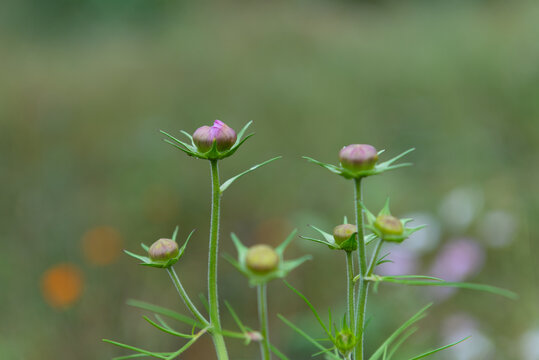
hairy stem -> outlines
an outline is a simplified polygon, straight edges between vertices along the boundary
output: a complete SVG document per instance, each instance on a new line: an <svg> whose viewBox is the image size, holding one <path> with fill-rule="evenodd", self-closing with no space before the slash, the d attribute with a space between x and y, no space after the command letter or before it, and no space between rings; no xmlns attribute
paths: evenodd
<svg viewBox="0 0 539 360"><path fill-rule="evenodd" d="M257 286L258 304L258 312L260 324L261 332L263 339L260 344L260 348L261 352L262 360L270 360L271 358L269 339L268 315L267 308L267 284L261 284Z"/></svg>
<svg viewBox="0 0 539 360"><path fill-rule="evenodd" d="M210 323L212 327L211 331L213 340L216 350L217 356L219 360L228 360L228 355L223 336L221 332L221 327L219 313L219 307L217 281L217 261L218 251L219 229L220 201L220 185L218 165L218 160L210 160L211 167L212 189L212 198L211 221L209 247L208 291L209 305L209 313Z"/></svg>
<svg viewBox="0 0 539 360"><path fill-rule="evenodd" d="M348 303L348 311L349 325L352 330L355 328L355 324L354 305L355 307L354 296L355 291L354 282L354 268L352 252L347 250L346 254L347 272L347 281Z"/></svg>
<svg viewBox="0 0 539 360"><path fill-rule="evenodd" d="M366 276L371 276L373 273L376 266L377 259L380 251L382 247L383 241L381 238L377 243L376 247L372 255L372 257L370 261L370 263Z"/></svg>
<svg viewBox="0 0 539 360"><path fill-rule="evenodd" d="M169 267L167 270L178 292L185 304L196 319L205 326L209 326L209 322L206 319L198 310L192 302L187 293L183 287L173 267Z"/></svg>
<svg viewBox="0 0 539 360"><path fill-rule="evenodd" d="M359 360L364 360L364 333L365 317L368 287L368 283L365 279L367 270L366 253L366 247L364 238L363 212L361 207L362 197L361 178L354 179L355 191L355 203L356 223L358 231L358 257L360 273L359 290L356 313L357 314L356 329L355 333L357 340L354 359Z"/></svg>

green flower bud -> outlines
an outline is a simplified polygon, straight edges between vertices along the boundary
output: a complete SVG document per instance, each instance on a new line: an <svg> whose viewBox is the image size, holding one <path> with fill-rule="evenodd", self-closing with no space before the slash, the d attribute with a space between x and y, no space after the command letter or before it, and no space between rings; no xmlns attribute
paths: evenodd
<svg viewBox="0 0 539 360"><path fill-rule="evenodd" d="M175 258L179 253L179 249L178 245L174 240L168 239L163 238L158 240L152 244L148 251L150 259L154 261L166 261L170 259Z"/></svg>
<svg viewBox="0 0 539 360"><path fill-rule="evenodd" d="M279 261L279 257L275 250L271 247L267 245L262 244L260 245L256 245L248 249L246 257L246 264L249 269L254 272L263 274L268 273L278 268Z"/></svg>
<svg viewBox="0 0 539 360"><path fill-rule="evenodd" d="M378 160L378 155L376 150L373 146L365 144L354 144L343 147L339 153L339 158L342 166L346 169L353 171L360 171L369 170L373 169L375 165Z"/></svg>
<svg viewBox="0 0 539 360"><path fill-rule="evenodd" d="M347 356L354 348L356 344L356 339L353 333L350 329L343 329L337 333L335 339L335 346L343 356Z"/></svg>
<svg viewBox="0 0 539 360"><path fill-rule="evenodd" d="M354 233L357 233L357 226L352 224L343 224L335 227L333 231L333 235L335 242L339 245L350 238Z"/></svg>
<svg viewBox="0 0 539 360"><path fill-rule="evenodd" d="M394 216L388 215L379 215L374 222L374 226L378 229L385 235L401 235L404 230L403 226L400 220Z"/></svg>
<svg viewBox="0 0 539 360"><path fill-rule="evenodd" d="M202 126L195 131L193 135L193 140L199 151L204 153L212 149L214 141L216 142L218 151L225 151L230 149L235 143L237 139L237 136L235 131L220 120L215 120L213 126Z"/></svg>

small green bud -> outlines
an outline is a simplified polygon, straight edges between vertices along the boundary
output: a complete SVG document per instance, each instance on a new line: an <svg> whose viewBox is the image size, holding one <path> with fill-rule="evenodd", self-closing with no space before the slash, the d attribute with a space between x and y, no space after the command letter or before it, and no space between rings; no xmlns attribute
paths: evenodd
<svg viewBox="0 0 539 360"><path fill-rule="evenodd" d="M384 235L401 235L404 230L403 226L400 220L394 216L388 215L379 215L374 222L374 226L381 231Z"/></svg>
<svg viewBox="0 0 539 360"><path fill-rule="evenodd" d="M350 329L343 329L337 333L335 339L335 345L339 351L343 356L347 356L354 348L356 344L356 339L353 333Z"/></svg>
<svg viewBox="0 0 539 360"><path fill-rule="evenodd" d="M158 240L152 244L148 251L150 259L154 261L166 261L175 258L179 253L179 249L178 245L174 240L168 239L163 238Z"/></svg>
<svg viewBox="0 0 539 360"><path fill-rule="evenodd" d="M376 150L373 146L366 144L354 144L343 147L339 153L339 158L342 166L346 169L353 171L360 171L369 170L373 169L375 165L378 160L378 155Z"/></svg>
<svg viewBox="0 0 539 360"><path fill-rule="evenodd" d="M214 141L216 142L218 152L225 151L230 149L235 143L237 139L237 136L235 131L220 120L215 120L213 126L202 126L195 131L193 135L193 140L199 151L204 153L212 149Z"/></svg>
<svg viewBox="0 0 539 360"><path fill-rule="evenodd" d="M256 245L248 249L246 257L246 264L249 269L254 272L263 274L268 273L272 271L277 269L279 262L279 257L275 250L271 247L267 245L262 244L260 245Z"/></svg>
<svg viewBox="0 0 539 360"><path fill-rule="evenodd" d="M343 224L335 227L333 231L333 235L335 242L339 245L350 238L354 233L357 233L357 226L352 224Z"/></svg>

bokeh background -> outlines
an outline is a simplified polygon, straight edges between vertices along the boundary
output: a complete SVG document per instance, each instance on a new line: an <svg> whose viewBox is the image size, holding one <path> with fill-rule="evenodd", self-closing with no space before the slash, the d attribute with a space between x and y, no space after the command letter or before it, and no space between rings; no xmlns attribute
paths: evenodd
<svg viewBox="0 0 539 360"><path fill-rule="evenodd" d="M157 331L141 319L143 312L125 305L127 298L142 299L185 312L165 272L141 267L120 252L171 234L177 224L183 238L194 228L198 229L177 269L192 297L205 291L210 194L209 164L188 157L161 141L160 129L179 134L220 119L237 129L252 119L255 135L234 157L222 162L223 180L275 154L285 158L239 180L223 195L221 251L235 255L228 233L234 231L248 244L259 242L278 243L295 227L304 235L313 235L307 223L330 229L346 215L353 216L352 184L300 158L305 154L327 162L337 162L338 149L349 143L371 143L391 156L414 146L418 149L407 157L416 165L365 181L365 203L376 212L390 195L395 215L411 215L430 226L399 248L389 249L395 263L381 270L387 273L412 272L497 285L520 293L518 301L470 291L453 292L383 286L369 299L368 351L373 351L386 335L431 299L436 303L418 331L402 349L402 359L462 336L473 337L438 359L539 359L539 311L537 221L539 214L539 4L535 1L231 1L4 0L0 6L0 286L0 359L105 359L128 353L100 341L106 337L148 349L166 351L180 348L178 340ZM290 257L310 253L315 258L294 272L289 279L324 313L328 307L341 314L345 300L344 255L297 239L288 252ZM292 359L307 359L316 351L275 316L281 312L317 338L322 335L305 305L278 280L269 286L272 341ZM257 327L255 293L229 263L220 261L220 290L248 324ZM258 346L229 340L233 359L257 359ZM214 359L211 343L206 337L186 353L184 359ZM224 325L233 329L232 319L223 311Z"/></svg>

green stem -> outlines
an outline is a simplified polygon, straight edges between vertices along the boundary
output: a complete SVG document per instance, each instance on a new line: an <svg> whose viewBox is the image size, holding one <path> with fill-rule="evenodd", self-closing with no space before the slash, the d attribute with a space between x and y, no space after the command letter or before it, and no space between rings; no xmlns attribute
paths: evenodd
<svg viewBox="0 0 539 360"><path fill-rule="evenodd" d="M371 259L370 263L366 276L371 276L373 273L376 266L377 259L380 251L382 247L383 241L384 240L380 239L377 244Z"/></svg>
<svg viewBox="0 0 539 360"><path fill-rule="evenodd" d="M196 319L205 326L209 326L209 322L206 319L198 310L192 302L187 293L183 287L175 271L171 266L167 270L178 292L185 304Z"/></svg>
<svg viewBox="0 0 539 360"><path fill-rule="evenodd" d="M211 167L212 189L212 198L211 221L209 248L208 290L210 323L212 327L211 332L217 355L219 360L228 360L228 355L221 329L219 314L218 292L217 285L217 259L218 251L219 229L220 197L220 185L218 165L218 160L210 160Z"/></svg>
<svg viewBox="0 0 539 360"><path fill-rule="evenodd" d="M267 306L267 284L264 283L257 286L258 304L258 310L261 332L263 339L260 345L262 360L270 360L271 358L269 339L268 317Z"/></svg>
<svg viewBox="0 0 539 360"><path fill-rule="evenodd" d="M358 257L360 273L359 291L356 311L357 317L355 334L357 339L357 344L355 350L355 354L354 358L357 360L364 360L364 333L365 317L368 287L369 282L364 279L367 271L366 252L366 247L364 237L363 212L361 206L362 199L361 178L354 179L355 187L355 203L356 223L358 231Z"/></svg>
<svg viewBox="0 0 539 360"><path fill-rule="evenodd" d="M352 252L348 251L346 252L347 274L347 278L348 282L347 286L348 298L348 309L349 325L352 330L355 328L355 324L354 305L355 307L354 298L355 289L354 286L354 268Z"/></svg>

